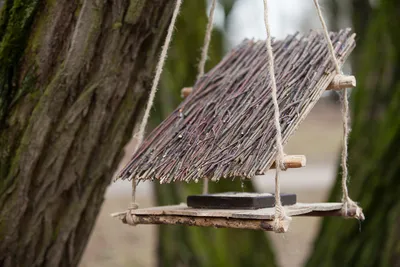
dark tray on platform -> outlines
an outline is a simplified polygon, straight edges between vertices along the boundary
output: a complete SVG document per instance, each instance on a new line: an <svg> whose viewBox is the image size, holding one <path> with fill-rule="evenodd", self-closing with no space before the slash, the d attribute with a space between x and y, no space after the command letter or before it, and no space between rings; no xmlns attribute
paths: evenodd
<svg viewBox="0 0 400 267"><path fill-rule="evenodd" d="M210 194L198 195L192 195L187 197L187 206L192 208L215 209L256 209L274 207L275 205L275 199L274 194L266 193L252 193L230 192L225 193ZM296 194L281 194L282 205L292 205L296 204Z"/></svg>

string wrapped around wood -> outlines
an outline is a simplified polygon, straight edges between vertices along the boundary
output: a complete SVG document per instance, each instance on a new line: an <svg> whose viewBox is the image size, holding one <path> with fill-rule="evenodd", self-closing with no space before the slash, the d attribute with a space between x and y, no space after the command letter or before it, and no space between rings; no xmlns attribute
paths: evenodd
<svg viewBox="0 0 400 267"><path fill-rule="evenodd" d="M348 89L344 88L341 96L343 129L342 148L341 158L342 176L341 184L342 188L342 198L343 208L342 210L343 214L347 214L349 209L356 209L356 216L360 220L364 220L364 216L360 207L351 199L349 195L347 186L348 176L348 166L347 162L348 158L348 139L350 131L349 124L349 110L348 93ZM313 0L315 5L316 10L323 29L324 34L334 67L338 75L342 74L342 72L338 61L336 57L334 48L324 19L322 13L318 0Z"/></svg>
<svg viewBox="0 0 400 267"><path fill-rule="evenodd" d="M274 63L274 59L271 42L271 36L269 23L268 10L268 0L264 0L264 20L267 36L266 44L267 48L268 64L269 64L268 69L270 77L272 84L272 99L274 107L274 122L276 133L275 142L277 150L276 162L275 183L275 213L273 227L275 232L286 232L288 225L291 220L291 218L286 215L284 209L282 205L280 193L280 171L286 169L283 163L284 153L282 141L281 127L280 122L280 112L278 103L277 98L277 87L276 83Z"/></svg>

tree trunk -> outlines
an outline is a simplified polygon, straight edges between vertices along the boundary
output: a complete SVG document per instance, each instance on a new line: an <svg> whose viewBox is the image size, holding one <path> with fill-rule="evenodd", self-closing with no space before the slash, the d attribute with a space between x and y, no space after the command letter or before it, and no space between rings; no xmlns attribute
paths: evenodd
<svg viewBox="0 0 400 267"><path fill-rule="evenodd" d="M158 231L158 266L162 267L189 266L193 267L206 266L276 266L270 243L265 233L259 231L228 229L203 228L182 226L159 226ZM177 22L176 31L157 98L155 110L152 115L153 125L157 124L171 112L182 100L180 93L181 88L194 85L197 74L197 69L207 21L205 1L184 1L181 14ZM202 190L202 182L189 184L184 183L164 184L155 183L156 201L157 205L164 205L177 204L186 201L186 197L191 194L200 194ZM224 32L217 28L213 32L207 69L218 63L224 53ZM210 192L239 191L255 191L251 183L247 181L243 190L239 178L234 182L222 179L218 183L210 182ZM219 2L223 5L227 17L233 5L233 0Z"/></svg>
<svg viewBox="0 0 400 267"><path fill-rule="evenodd" d="M0 17L0 266L77 266L81 257L103 200L104 193L123 154L123 147L130 137L144 104L161 43L172 13L174 1L162 0L71 1L5 0Z"/></svg>
<svg viewBox="0 0 400 267"><path fill-rule="evenodd" d="M356 32L361 34L356 54L353 63L359 85L352 95L353 113L352 131L349 144L350 192L353 199L359 201L364 210L366 221L361 224L347 220L331 219L324 219L320 233L315 243L314 252L308 262L307 267L320 266L364 266L400 266L400 201L400 185L399 181L400 173L400 121L399 117L400 107L400 35L397 22L400 11L400 2L395 0L382 0L372 7L369 0L353 0L353 20ZM330 196L330 200L338 200L340 196L339 174L338 180Z"/></svg>

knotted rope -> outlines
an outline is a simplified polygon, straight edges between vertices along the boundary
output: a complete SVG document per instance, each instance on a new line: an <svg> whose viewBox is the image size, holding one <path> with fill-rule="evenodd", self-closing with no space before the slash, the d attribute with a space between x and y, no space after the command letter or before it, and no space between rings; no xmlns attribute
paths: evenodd
<svg viewBox="0 0 400 267"><path fill-rule="evenodd" d="M280 114L279 105L277 99L277 89L275 76L274 63L274 58L272 50L271 40L271 36L269 23L268 10L268 1L264 0L264 20L266 29L267 37L266 44L267 48L268 60L268 65L269 73L272 85L272 97L274 108L274 123L276 130L276 140L277 154L276 158L275 189L275 208L274 223L273 227L275 232L285 232L288 224L290 222L291 218L287 216L281 202L280 193L280 171L286 169L283 163L284 153L282 141L280 120L279 122Z"/></svg>
<svg viewBox="0 0 400 267"><path fill-rule="evenodd" d="M198 66L198 71L197 80L198 80L204 75L205 71L205 65L208 58L208 52L211 39L211 36L213 27L214 15L216 7L216 0L212 0L212 2L209 14L207 27L206 30L203 47L202 48L201 59ZM203 194L207 194L209 185L208 187L209 182L208 178L204 178L203 181Z"/></svg>
<svg viewBox="0 0 400 267"><path fill-rule="evenodd" d="M172 39L172 36L178 14L183 0L177 0L176 3L171 21L169 25L166 38L156 67L156 72L152 84L144 115L140 124L139 130L134 136L136 143L134 151L136 151L141 144L144 136L146 127L150 116L150 112L153 105L157 90L159 82L167 56L169 47ZM137 187L136 179L132 178L132 198L131 209L137 209L139 205L135 202L136 200L136 185Z"/></svg>
<svg viewBox="0 0 400 267"><path fill-rule="evenodd" d="M349 124L349 111L348 92L345 88L341 96L342 110L343 132L341 157L342 177L341 183L342 189L342 201L343 205L342 210L342 214L346 217L348 214L348 210L353 209L355 210L355 217L360 220L364 220L364 216L362 210L349 196L347 185L348 175L348 168L347 164L348 156L348 139L350 131ZM313 0L322 26L324 35L328 46L332 61L336 70L337 74L342 74L341 69L338 61L336 57L335 51L324 19L322 13L318 0Z"/></svg>

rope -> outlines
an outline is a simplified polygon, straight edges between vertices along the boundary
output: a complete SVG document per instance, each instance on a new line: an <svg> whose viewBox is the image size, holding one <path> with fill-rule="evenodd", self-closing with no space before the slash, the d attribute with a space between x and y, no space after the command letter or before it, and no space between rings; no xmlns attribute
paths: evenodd
<svg viewBox="0 0 400 267"><path fill-rule="evenodd" d="M150 114L151 109L153 105L159 82L163 69L166 60L169 47L172 39L172 35L177 16L179 12L181 4L182 4L182 0L177 0L175 8L173 14L172 19L169 26L165 42L164 43L160 57L156 67L156 73L155 75L147 104L143 118L137 135L138 145L142 143L145 131L148 121Z"/></svg>
<svg viewBox="0 0 400 267"><path fill-rule="evenodd" d="M284 151L283 149L281 131L281 127L279 119L280 115L279 107L277 99L277 89L275 76L274 63L274 58L272 50L270 28L268 20L268 5L267 0L264 0L264 20L267 34L267 38L266 42L269 66L269 74L271 79L272 85L272 97L274 108L274 122L276 130L276 141L277 153L276 162L275 185L275 205L274 228L275 232L285 232L285 224L292 219L287 216L281 202L280 193L280 171L285 170L285 166L283 164Z"/></svg>
<svg viewBox="0 0 400 267"><path fill-rule="evenodd" d="M132 197L131 205L130 209L138 209L139 207L138 203L136 203L136 188L137 186L136 179L132 179L132 194L131 199Z"/></svg>
<svg viewBox="0 0 400 267"><path fill-rule="evenodd" d="M216 6L216 0L212 0L212 2L209 14L205 37L204 40L204 44L202 48L201 59L198 66L198 71L197 80L201 78L204 75L205 71L205 65L208 58L208 52L211 39L211 37L213 26L214 17Z"/></svg>
<svg viewBox="0 0 400 267"><path fill-rule="evenodd" d="M336 57L334 48L330 38L327 26L323 17L322 13L318 0L313 0L316 7L319 18L323 28L323 31L325 39L326 39L330 54L331 54L331 58L333 62L337 74L339 74L341 73L341 69Z"/></svg>
<svg viewBox="0 0 400 267"><path fill-rule="evenodd" d="M212 0L211 8L209 13L208 22L205 35L204 42L202 49L201 55L201 59L198 66L198 71L197 80L198 80L204 75L205 71L205 65L208 58L208 52L211 39L211 36L213 27L214 15L216 7L216 0ZM209 190L208 191L209 185L209 179L204 177L203 182L203 194L207 194Z"/></svg>
<svg viewBox="0 0 400 267"><path fill-rule="evenodd" d="M208 178L204 178L203 181L203 190L202 194L208 194L209 190L209 180Z"/></svg>
<svg viewBox="0 0 400 267"><path fill-rule="evenodd" d="M341 184L342 188L342 200L343 206L342 211L343 215L347 216L349 209L355 209L357 218L362 220L364 216L363 215L361 209L349 196L347 185L348 177L348 167L347 163L348 157L348 139L350 131L349 124L349 109L348 92L345 88L342 95L341 94L342 112L343 131L342 146L341 158L342 176ZM313 0L321 23L323 28L323 32L330 52L332 61L336 70L337 74L341 74L341 69L338 61L336 57L334 48L331 40L329 36L328 30L324 19L322 13L318 0Z"/></svg>
<svg viewBox="0 0 400 267"><path fill-rule="evenodd" d="M177 0L176 4L171 21L168 28L167 34L156 68L156 73L152 85L148 101L146 107L145 112L140 125L139 130L135 137L137 141L135 149L135 152L142 142L145 132L146 127L150 116L150 112L153 105L159 82L168 53L168 49L172 40L172 36L177 17L179 13L181 5L183 0ZM138 205L135 203L136 195L136 179L132 179L132 200L131 209L138 209Z"/></svg>

